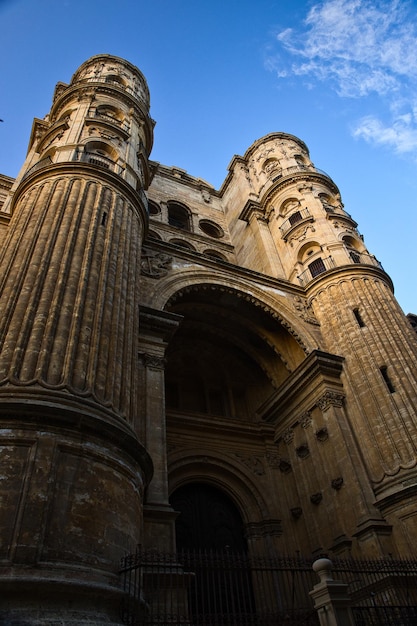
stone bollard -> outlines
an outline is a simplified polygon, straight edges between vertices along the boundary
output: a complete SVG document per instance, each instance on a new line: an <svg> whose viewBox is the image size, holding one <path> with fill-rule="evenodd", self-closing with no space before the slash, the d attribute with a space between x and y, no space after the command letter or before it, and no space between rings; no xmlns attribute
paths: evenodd
<svg viewBox="0 0 417 626"><path fill-rule="evenodd" d="M320 583L316 584L310 594L314 602L314 606L317 611L320 622L320 626L354 626L355 624L350 606L351 602L347 589L348 585L338 580L334 580L332 576L331 571L333 565L330 559L324 558L316 560L313 564L313 570L319 575Z"/></svg>

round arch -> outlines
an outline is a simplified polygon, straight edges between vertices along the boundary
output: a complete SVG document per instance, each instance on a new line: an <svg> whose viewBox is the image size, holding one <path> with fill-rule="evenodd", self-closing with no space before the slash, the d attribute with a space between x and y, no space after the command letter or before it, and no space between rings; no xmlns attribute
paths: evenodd
<svg viewBox="0 0 417 626"><path fill-rule="evenodd" d="M223 276L217 271L213 272L208 269L186 268L182 270L177 269L175 273L169 274L158 282L153 292L151 306L156 309L166 310L169 302L174 297L185 289L199 288L209 290L215 289L224 290L235 293L240 300L252 303L254 307L262 309L281 323L294 338L300 346L306 355L319 347L316 339L299 314L298 301L304 295L302 290L298 293L285 293L275 288L266 288L262 285L251 284L249 290L247 281L235 276L232 288L230 276Z"/></svg>
<svg viewBox="0 0 417 626"><path fill-rule="evenodd" d="M241 516L244 524L256 521L262 521L271 517L271 512L266 499L262 495L256 475L249 471L243 462L239 462L228 458L223 454L217 453L202 447L197 454L193 451L186 451L176 450L171 453L168 460L169 488L170 494L187 484L196 483L205 483L221 491L229 497Z"/></svg>

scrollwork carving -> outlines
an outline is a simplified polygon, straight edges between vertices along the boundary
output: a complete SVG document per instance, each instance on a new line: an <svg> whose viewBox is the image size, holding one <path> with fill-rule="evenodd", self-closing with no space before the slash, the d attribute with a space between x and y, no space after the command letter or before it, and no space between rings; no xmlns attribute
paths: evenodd
<svg viewBox="0 0 417 626"><path fill-rule="evenodd" d="M307 411L300 416L300 424L301 428L306 429L312 424L311 412Z"/></svg>
<svg viewBox="0 0 417 626"><path fill-rule="evenodd" d="M284 441L287 445L291 443L293 441L294 437L294 432L292 428L289 428L285 430L282 436Z"/></svg>
<svg viewBox="0 0 417 626"><path fill-rule="evenodd" d="M265 457L267 463L271 468L275 469L279 469L281 460L279 455L275 454L267 453Z"/></svg>
<svg viewBox="0 0 417 626"><path fill-rule="evenodd" d="M294 309L298 312L299 316L307 322L316 325L320 325L319 321L318 321L313 312L311 305L308 304L306 299L299 296L294 296Z"/></svg>
<svg viewBox="0 0 417 626"><path fill-rule="evenodd" d="M172 257L168 255L147 249L143 249L141 263L141 270L144 275L154 279L158 279L167 275L171 267L172 261Z"/></svg>
<svg viewBox="0 0 417 626"><path fill-rule="evenodd" d="M157 355L154 355L146 353L139 353L139 358L144 367L156 370L164 370L166 363L166 359Z"/></svg>
<svg viewBox="0 0 417 626"><path fill-rule="evenodd" d="M240 454L236 454L237 458L256 475L260 476L266 474L262 463L258 457L252 456L246 457Z"/></svg>
<svg viewBox="0 0 417 626"><path fill-rule="evenodd" d="M328 391L323 394L323 396L317 401L317 405L323 413L328 410L330 406L342 407L344 398L345 397L343 393L332 391Z"/></svg>

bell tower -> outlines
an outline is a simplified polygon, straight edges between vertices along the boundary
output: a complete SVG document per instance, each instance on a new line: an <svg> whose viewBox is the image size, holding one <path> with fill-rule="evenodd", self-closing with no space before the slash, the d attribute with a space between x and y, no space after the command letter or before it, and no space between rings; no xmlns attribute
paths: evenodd
<svg viewBox="0 0 417 626"><path fill-rule="evenodd" d="M0 402L1 436L0 453L2 506L0 513L1 554L3 573L1 582L0 621L30 624L98 624L119 623L118 611L120 596L117 569L119 558L142 541L143 494L152 474L152 463L138 436L138 359L139 275L141 248L148 222L146 192L151 176L148 158L152 145L154 124L149 115L149 91L144 77L136 67L117 57L99 54L79 67L69 84L58 83L49 115L34 122L27 158L11 193L9 234L0 254Z"/></svg>
<svg viewBox="0 0 417 626"><path fill-rule="evenodd" d="M329 176L315 167L303 142L290 135L276 133L267 136L255 143L243 157L234 157L229 177L240 182L227 188L230 225L234 229L241 264L303 287L307 305L314 314L320 328L320 346L327 352L344 357L342 380L346 396L344 400L348 427L358 445L375 498L375 505L381 515L365 517L359 521L356 535L359 540L382 541L394 526L393 540L399 552L407 555L407 538L417 533L417 513L413 504L417 487L417 451L414 434L417 426L417 382L415 364L417 353L416 335L395 299L391 280L375 257L369 252L353 218L344 208L338 188ZM238 215L238 208L242 198L242 187L246 189L247 201Z"/></svg>

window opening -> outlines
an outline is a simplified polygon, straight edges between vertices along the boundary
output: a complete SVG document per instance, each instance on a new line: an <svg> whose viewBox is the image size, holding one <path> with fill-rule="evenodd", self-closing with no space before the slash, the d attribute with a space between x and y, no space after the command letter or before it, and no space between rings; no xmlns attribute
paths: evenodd
<svg viewBox="0 0 417 626"><path fill-rule="evenodd" d="M289 216L289 218L288 218L291 225L293 225L297 223L302 220L302 216L300 211L296 211L296 212Z"/></svg>
<svg viewBox="0 0 417 626"><path fill-rule="evenodd" d="M320 258L318 258L308 265L310 271L313 278L318 275L322 273L326 270L323 260Z"/></svg>
<svg viewBox="0 0 417 626"><path fill-rule="evenodd" d="M190 230L189 225L189 218L187 210L179 205L174 204L169 206L168 207L168 221L169 225L170 225L183 230Z"/></svg>
<svg viewBox="0 0 417 626"><path fill-rule="evenodd" d="M388 389L390 393L394 393L395 392L395 388L388 374L387 370L387 366L382 366L381 368L380 366L380 371Z"/></svg>
<svg viewBox="0 0 417 626"><path fill-rule="evenodd" d="M357 251L351 250L349 250L349 252L350 256L354 263L361 263L361 260L360 255Z"/></svg>
<svg viewBox="0 0 417 626"><path fill-rule="evenodd" d="M356 308L352 310L354 314L357 322L360 327L364 327L365 325L358 308Z"/></svg>

